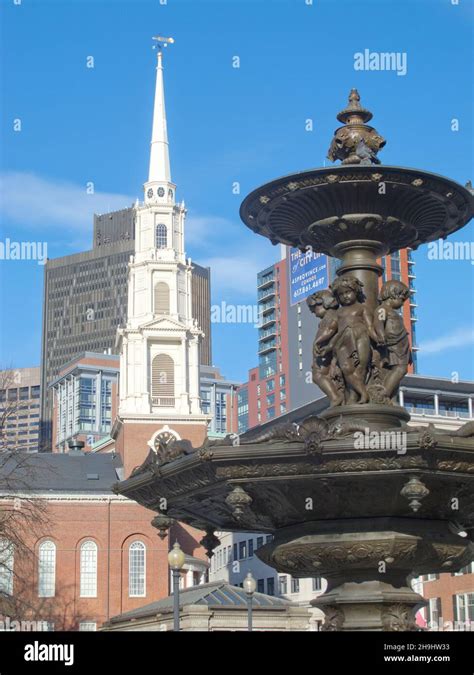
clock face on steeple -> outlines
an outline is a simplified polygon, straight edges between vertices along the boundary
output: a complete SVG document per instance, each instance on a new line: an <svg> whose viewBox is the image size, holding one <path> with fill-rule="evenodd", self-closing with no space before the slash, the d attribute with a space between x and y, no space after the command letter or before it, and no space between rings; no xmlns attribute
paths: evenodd
<svg viewBox="0 0 474 675"><path fill-rule="evenodd" d="M152 198L153 194L153 191L150 187L147 192L147 196L148 198Z"/></svg>
<svg viewBox="0 0 474 675"><path fill-rule="evenodd" d="M159 187L157 193L160 198L164 196L165 192L164 188L163 187Z"/></svg>

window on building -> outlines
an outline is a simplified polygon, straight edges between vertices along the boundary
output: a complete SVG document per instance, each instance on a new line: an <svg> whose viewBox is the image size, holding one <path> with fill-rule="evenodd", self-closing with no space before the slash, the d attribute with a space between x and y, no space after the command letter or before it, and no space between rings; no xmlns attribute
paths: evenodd
<svg viewBox="0 0 474 675"><path fill-rule="evenodd" d="M261 390L261 386L259 383L257 386L257 396L260 396Z"/></svg>
<svg viewBox="0 0 474 675"><path fill-rule="evenodd" d="M401 270L400 267L400 260L396 258L392 254L391 259L391 274L393 279L395 275L400 275Z"/></svg>
<svg viewBox="0 0 474 675"><path fill-rule="evenodd" d="M97 429L98 423L96 416L96 377L81 376L79 380L79 429L85 431L91 431ZM72 432L73 417L72 412L72 397L69 398L69 408L67 409L66 389L63 389L61 393L60 413L62 432L64 437Z"/></svg>
<svg viewBox="0 0 474 675"><path fill-rule="evenodd" d="M129 597L144 597L146 594L146 548L144 543L140 541L134 541L129 548Z"/></svg>
<svg viewBox="0 0 474 675"><path fill-rule="evenodd" d="M286 410L286 405L285 403L281 403L280 406L280 413L286 413L287 409Z"/></svg>
<svg viewBox="0 0 474 675"><path fill-rule="evenodd" d="M11 388L7 390L7 395L8 401L13 401L17 400L18 394L18 390L15 388Z"/></svg>
<svg viewBox="0 0 474 675"><path fill-rule="evenodd" d="M85 631L96 631L97 629L97 622L83 621L79 623L79 630L80 632Z"/></svg>
<svg viewBox="0 0 474 675"><path fill-rule="evenodd" d="M246 541L242 541L240 542L239 543L239 560L246 559L247 557L247 543Z"/></svg>
<svg viewBox="0 0 474 675"><path fill-rule="evenodd" d="M221 433L225 433L227 430L226 403L226 392L216 392L215 401L215 428L216 432Z"/></svg>
<svg viewBox="0 0 474 675"><path fill-rule="evenodd" d="M55 597L56 559L56 546L53 542L48 540L41 543L39 547L38 564L38 597Z"/></svg>
<svg viewBox="0 0 474 675"><path fill-rule="evenodd" d="M274 418L275 416L275 407L273 406L274 407L269 407L267 410L267 419L269 420Z"/></svg>
<svg viewBox="0 0 474 675"><path fill-rule="evenodd" d="M274 577L269 577L271 578L267 578L267 594L272 596L275 595L275 581Z"/></svg>
<svg viewBox="0 0 474 675"><path fill-rule="evenodd" d="M280 386L280 387L284 387L285 385L286 379L285 374L281 374L279 378Z"/></svg>
<svg viewBox="0 0 474 675"><path fill-rule="evenodd" d="M92 541L84 541L80 548L80 597L97 597L97 575L98 549L96 543Z"/></svg>
<svg viewBox="0 0 474 675"><path fill-rule="evenodd" d="M210 414L211 410L211 394L210 390L208 390L202 389L200 393L201 401L201 406L203 414Z"/></svg>
<svg viewBox="0 0 474 675"><path fill-rule="evenodd" d="M425 575L424 581L433 581L438 579L440 575L436 574L427 574L429 575Z"/></svg>
<svg viewBox="0 0 474 675"><path fill-rule="evenodd" d="M462 622L470 625L474 620L474 593L463 593L453 596L453 605L455 621Z"/></svg>
<svg viewBox="0 0 474 675"><path fill-rule="evenodd" d="M0 594L13 595L14 556L14 548L12 543L4 537L0 541Z"/></svg>
<svg viewBox="0 0 474 675"><path fill-rule="evenodd" d="M293 578L292 576L291 581L291 593L299 593L300 589L300 580L297 578Z"/></svg>
<svg viewBox="0 0 474 675"><path fill-rule="evenodd" d="M264 585L265 581L264 579L258 579L257 582L257 592L260 593L264 593L265 591Z"/></svg>
<svg viewBox="0 0 474 675"><path fill-rule="evenodd" d="M237 543L234 543L233 546L233 560L236 561L238 560L238 547Z"/></svg>
<svg viewBox="0 0 474 675"><path fill-rule="evenodd" d="M257 540L256 545L257 551L262 545L263 547L264 540L265 539L261 536L259 537L257 537Z"/></svg>
<svg viewBox="0 0 474 675"><path fill-rule="evenodd" d="M441 598L430 598L428 608L428 623L432 625L428 626L434 628L439 625L439 620L442 615L441 612Z"/></svg>
<svg viewBox="0 0 474 675"><path fill-rule="evenodd" d="M29 398L29 387L21 387L19 391L20 393L20 397L19 395L20 400L28 400Z"/></svg>
<svg viewBox="0 0 474 675"><path fill-rule="evenodd" d="M167 247L167 228L165 224L157 224L156 229L155 244L157 249L162 249Z"/></svg>
<svg viewBox="0 0 474 675"><path fill-rule="evenodd" d="M267 406L271 406L274 405L275 401L275 395L274 393L272 394L267 395L266 400Z"/></svg>
<svg viewBox="0 0 474 675"><path fill-rule="evenodd" d="M267 544L271 542L273 540L273 536L270 534L271 535L266 535L266 542Z"/></svg>
<svg viewBox="0 0 474 675"><path fill-rule="evenodd" d="M474 562L471 562L470 564L462 568L458 571L453 573L452 576L460 576L466 574L470 574L474 573Z"/></svg>
<svg viewBox="0 0 474 675"><path fill-rule="evenodd" d="M279 591L280 595L286 595L288 591L287 576L285 575L281 575L283 576L279 576Z"/></svg>
<svg viewBox="0 0 474 675"><path fill-rule="evenodd" d="M271 379L266 382L266 391L269 392L273 391L275 387L275 380L273 379Z"/></svg>
<svg viewBox="0 0 474 675"><path fill-rule="evenodd" d="M154 289L154 312L161 315L170 313L170 290L168 284L164 282L160 281L155 284Z"/></svg>
<svg viewBox="0 0 474 675"><path fill-rule="evenodd" d="M318 577L313 577L312 582L312 588L313 592L319 591L322 590L322 584L321 577L317 576Z"/></svg>
<svg viewBox="0 0 474 675"><path fill-rule="evenodd" d="M163 406L173 406L175 393L174 386L174 361L168 354L158 354L153 358L152 365L152 378L151 376L152 400L154 405Z"/></svg>
<svg viewBox="0 0 474 675"><path fill-rule="evenodd" d="M240 390L237 394L238 420L238 434L242 433L247 430L248 426L248 392L247 388L245 388Z"/></svg>
<svg viewBox="0 0 474 675"><path fill-rule="evenodd" d="M111 427L112 395L112 381L107 379L102 379L101 396L101 431L106 432L110 431Z"/></svg>
<svg viewBox="0 0 474 675"><path fill-rule="evenodd" d="M248 540L248 556L249 558L253 557L254 551L254 542L253 538Z"/></svg>

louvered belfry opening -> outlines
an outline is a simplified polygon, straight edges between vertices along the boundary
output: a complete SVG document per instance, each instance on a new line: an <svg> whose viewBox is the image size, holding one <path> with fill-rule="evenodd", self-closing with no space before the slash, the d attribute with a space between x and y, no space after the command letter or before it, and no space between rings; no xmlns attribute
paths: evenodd
<svg viewBox="0 0 474 675"><path fill-rule="evenodd" d="M175 403L174 392L174 361L169 355L163 354L157 354L152 361L152 375L151 379L152 399L152 404L157 406L166 407L173 407Z"/></svg>
<svg viewBox="0 0 474 675"><path fill-rule="evenodd" d="M170 290L168 285L164 282L157 282L154 287L154 308L155 314L169 314L170 310Z"/></svg>

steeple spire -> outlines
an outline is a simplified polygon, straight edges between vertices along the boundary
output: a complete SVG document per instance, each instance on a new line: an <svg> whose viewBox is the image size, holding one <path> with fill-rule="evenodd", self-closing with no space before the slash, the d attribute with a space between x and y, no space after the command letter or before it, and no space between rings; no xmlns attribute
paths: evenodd
<svg viewBox="0 0 474 675"><path fill-rule="evenodd" d="M156 82L154 105L153 122L151 145L149 172L148 182L171 182L169 155L169 148L167 130L164 89L162 57L162 50L159 49L157 55Z"/></svg>
<svg viewBox="0 0 474 675"><path fill-rule="evenodd" d="M174 42L173 38L156 37L152 38L157 42L157 55L156 78L150 157L148 180L144 186L146 203L165 202L174 201L174 186L171 180L165 101L164 90L163 65L163 48Z"/></svg>

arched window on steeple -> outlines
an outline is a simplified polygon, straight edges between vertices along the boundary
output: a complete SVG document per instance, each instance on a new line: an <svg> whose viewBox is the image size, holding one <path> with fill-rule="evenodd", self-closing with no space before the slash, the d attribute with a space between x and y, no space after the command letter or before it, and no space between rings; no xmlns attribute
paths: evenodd
<svg viewBox="0 0 474 675"><path fill-rule="evenodd" d="M170 290L168 285L164 282L157 282L154 287L154 314L169 314L170 310Z"/></svg>
<svg viewBox="0 0 474 675"><path fill-rule="evenodd" d="M167 228L165 224L158 224L156 228L155 245L157 249L162 249L167 248Z"/></svg>
<svg viewBox="0 0 474 675"><path fill-rule="evenodd" d="M152 401L153 405L173 407L174 403L175 390L174 383L175 379L174 366L174 361L168 354L158 354L152 359L151 378L151 387Z"/></svg>

